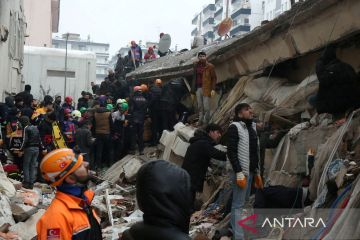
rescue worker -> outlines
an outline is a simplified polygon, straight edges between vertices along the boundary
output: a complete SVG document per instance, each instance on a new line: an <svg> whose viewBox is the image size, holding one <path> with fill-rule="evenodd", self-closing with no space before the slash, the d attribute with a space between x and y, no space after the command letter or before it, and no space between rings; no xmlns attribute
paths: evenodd
<svg viewBox="0 0 360 240"><path fill-rule="evenodd" d="M143 96L141 87L139 86L135 86L134 89L134 95L130 100L130 114L131 112L133 118L134 132L134 137L136 137L136 140L138 145L139 151L139 155L143 155L144 147L144 142L143 138L144 130L144 124L146 112L147 112L148 102L144 96ZM134 143L134 138L133 141Z"/></svg>
<svg viewBox="0 0 360 240"><path fill-rule="evenodd" d="M158 143L162 133L161 128L162 125L161 114L160 100L162 92L162 83L161 79L156 79L153 86L150 89L150 101L149 106L151 122L152 140L151 144L155 147Z"/></svg>
<svg viewBox="0 0 360 240"><path fill-rule="evenodd" d="M49 184L57 189L55 197L44 214L38 222L36 227L38 240L57 239L97 240L102 239L102 234L98 218L92 208L91 205L94 195L92 191L87 189L87 184L89 180L88 163L84 161L82 155L75 155L72 149L64 148L55 150L46 155L41 162L40 169L43 177Z"/></svg>

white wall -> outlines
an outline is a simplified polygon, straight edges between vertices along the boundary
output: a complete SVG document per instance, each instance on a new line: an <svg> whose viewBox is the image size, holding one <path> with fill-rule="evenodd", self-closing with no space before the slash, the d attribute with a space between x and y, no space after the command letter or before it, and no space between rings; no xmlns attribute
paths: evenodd
<svg viewBox="0 0 360 240"><path fill-rule="evenodd" d="M22 72L23 52L23 47L25 31L26 27L24 23L23 4L23 0L0 0L0 36L3 40L0 39L0 98L3 101L6 96L11 93L18 93L21 89ZM8 30L8 34L7 38L5 37L6 33L5 29Z"/></svg>
<svg viewBox="0 0 360 240"><path fill-rule="evenodd" d="M44 94L41 90L41 86L45 91L49 91L49 95L54 96L58 94L64 97L65 76L53 76L49 75L48 70L65 72L65 50L61 49L57 49L34 47L25 47L24 68L24 80L26 84L30 84L32 87L32 93L36 99L43 99ZM96 80L96 58L94 53L82 51L77 51L69 50L68 55L67 71L76 73L74 77L67 77L66 95L69 95L73 97L76 102L81 95L81 91L91 91L90 83Z"/></svg>
<svg viewBox="0 0 360 240"><path fill-rule="evenodd" d="M49 0L24 0L24 9L27 22L27 35L30 35L26 39L25 44L29 46L48 47L52 47L52 22L51 1Z"/></svg>
<svg viewBox="0 0 360 240"><path fill-rule="evenodd" d="M264 15L263 2L266 0L250 0L251 8L251 14L249 17L250 31L251 31L258 26L260 26L262 21L264 20Z"/></svg>

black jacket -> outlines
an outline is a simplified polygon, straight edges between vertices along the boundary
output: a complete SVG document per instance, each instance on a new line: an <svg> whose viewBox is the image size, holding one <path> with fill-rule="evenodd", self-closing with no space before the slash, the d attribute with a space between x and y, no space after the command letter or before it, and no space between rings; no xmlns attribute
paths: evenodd
<svg viewBox="0 0 360 240"><path fill-rule="evenodd" d="M179 78L180 79L176 79L172 80L165 84L162 90L162 94L160 100L162 109L166 110L171 109L176 109L177 105L179 104L181 100L188 92L188 90L183 79Z"/></svg>
<svg viewBox="0 0 360 240"><path fill-rule="evenodd" d="M88 100L86 98L82 97L78 99L77 109L79 109L83 107L87 108L89 107L88 104Z"/></svg>
<svg viewBox="0 0 360 240"><path fill-rule="evenodd" d="M143 123L145 118L146 112L147 112L148 102L141 92L135 92L133 97L130 100L130 111L128 111L132 114L133 118L133 121L136 123Z"/></svg>
<svg viewBox="0 0 360 240"><path fill-rule="evenodd" d="M155 111L161 110L160 109L160 100L162 93L162 88L158 86L155 85L150 88L150 102L149 106L150 110Z"/></svg>
<svg viewBox="0 0 360 240"><path fill-rule="evenodd" d="M209 137L207 133L201 130L197 130L194 135L190 140L190 145L187 150L182 167L184 169L188 172L191 178L191 186L193 191L199 192L203 192L203 184L205 179L206 173L210 163L210 159L212 158L223 161L226 161L226 153L214 148L215 142Z"/></svg>
<svg viewBox="0 0 360 240"><path fill-rule="evenodd" d="M89 154L92 146L93 145L95 140L92 136L90 129L86 128L88 127L84 125L76 131L75 138L76 144L81 152L82 153L84 153Z"/></svg>
<svg viewBox="0 0 360 240"><path fill-rule="evenodd" d="M159 160L150 162L142 166L138 173L136 187L137 189L136 194L139 207L144 213L143 217L144 221L134 225L128 230L124 232L122 240L188 240L192 239L188 235L191 212L190 212L192 204L191 202L190 179L187 172L173 164L163 160Z"/></svg>
<svg viewBox="0 0 360 240"><path fill-rule="evenodd" d="M33 95L28 91L24 91L19 93L14 97L17 98L22 99L24 103L24 106L26 106L30 107L33 100Z"/></svg>
<svg viewBox="0 0 360 240"><path fill-rule="evenodd" d="M40 147L41 145L41 140L39 131L37 127L33 125L29 125L25 127L23 131L23 142L21 148L22 149L30 147Z"/></svg>

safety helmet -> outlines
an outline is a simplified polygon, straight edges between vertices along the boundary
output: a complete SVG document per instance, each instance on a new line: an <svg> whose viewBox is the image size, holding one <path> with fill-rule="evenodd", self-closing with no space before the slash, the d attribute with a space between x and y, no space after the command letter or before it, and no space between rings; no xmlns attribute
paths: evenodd
<svg viewBox="0 0 360 240"><path fill-rule="evenodd" d="M111 104L107 104L106 107L107 110L111 111L113 109L113 105Z"/></svg>
<svg viewBox="0 0 360 240"><path fill-rule="evenodd" d="M128 109L128 103L127 102L123 102L121 105L121 110L123 111L127 111Z"/></svg>
<svg viewBox="0 0 360 240"><path fill-rule="evenodd" d="M71 114L71 109L67 108L65 108L64 111L64 115L66 116Z"/></svg>
<svg viewBox="0 0 360 240"><path fill-rule="evenodd" d="M63 180L81 166L83 162L83 156L78 154L77 158L75 154L72 149L66 148L60 148L62 149L57 149L47 154L42 160L40 166L41 173L44 179L52 186L58 186L62 184Z"/></svg>
<svg viewBox="0 0 360 240"><path fill-rule="evenodd" d="M79 113L83 113L87 111L87 108L85 107L81 107L79 111L81 112Z"/></svg>
<svg viewBox="0 0 360 240"><path fill-rule="evenodd" d="M142 91L145 92L149 91L148 90L148 86L145 84L141 84L140 86Z"/></svg>
<svg viewBox="0 0 360 240"><path fill-rule="evenodd" d="M128 102L124 99L119 99L116 101L116 105L121 104L125 102L125 103Z"/></svg>
<svg viewBox="0 0 360 240"><path fill-rule="evenodd" d="M72 110L71 116L74 118L81 118L81 112L78 110L74 110L73 112Z"/></svg>
<svg viewBox="0 0 360 240"><path fill-rule="evenodd" d="M135 86L134 88L134 92L141 91L142 90L140 86Z"/></svg>
<svg viewBox="0 0 360 240"><path fill-rule="evenodd" d="M71 96L67 96L66 98L65 96L65 102L69 104L71 104L73 100Z"/></svg>
<svg viewBox="0 0 360 240"><path fill-rule="evenodd" d="M156 79L155 81L155 85L161 86L162 84L162 80L160 79Z"/></svg>

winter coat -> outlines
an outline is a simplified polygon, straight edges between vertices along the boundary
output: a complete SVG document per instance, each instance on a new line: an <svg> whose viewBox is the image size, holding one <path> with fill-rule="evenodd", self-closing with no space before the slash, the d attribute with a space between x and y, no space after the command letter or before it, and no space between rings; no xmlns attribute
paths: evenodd
<svg viewBox="0 0 360 240"><path fill-rule="evenodd" d="M42 144L46 149L49 152L55 149L55 147L53 141L53 132L52 123L46 120L43 120L39 125L38 127Z"/></svg>
<svg viewBox="0 0 360 240"><path fill-rule="evenodd" d="M30 107L32 103L33 99L33 95L28 91L24 91L19 93L14 97L17 99L22 99L24 103L24 106L26 106Z"/></svg>
<svg viewBox="0 0 360 240"><path fill-rule="evenodd" d="M148 102L141 92L135 92L133 97L130 100L130 108L129 112L132 114L134 123L144 123L146 113L147 113Z"/></svg>
<svg viewBox="0 0 360 240"><path fill-rule="evenodd" d="M336 48L329 46L319 59L317 60L316 67L316 72L319 82L319 89L316 98L315 106L318 113L342 114L352 108L358 108L360 105L360 80L354 69L351 65L341 61L336 56Z"/></svg>
<svg viewBox="0 0 360 240"><path fill-rule="evenodd" d="M142 166L137 174L136 191L137 200L140 210L144 213L143 217L144 221L133 225L130 229L125 231L122 238L124 240L188 240L192 239L188 235L192 204L191 199L190 178L186 171L171 163L161 160L150 162Z"/></svg>
<svg viewBox="0 0 360 240"><path fill-rule="evenodd" d="M162 88L158 86L155 85L150 88L150 101L149 106L150 110L156 111L160 109L160 100L162 92Z"/></svg>
<svg viewBox="0 0 360 240"><path fill-rule="evenodd" d="M215 89L217 78L214 65L210 63L207 62L205 68L205 69L202 75L202 82L203 96L210 97L211 97L211 91ZM194 72L192 84L192 91L195 92L196 92L197 88L196 83L196 72L197 64L194 64Z"/></svg>
<svg viewBox="0 0 360 240"><path fill-rule="evenodd" d="M41 142L39 130L38 130L37 126L31 125L27 125L23 130L23 142L21 148L22 149L24 149L30 147L39 147L41 146Z"/></svg>
<svg viewBox="0 0 360 240"><path fill-rule="evenodd" d="M94 123L95 133L98 134L110 134L112 125L111 112L106 109L107 108L101 107L97 109L96 110L94 114Z"/></svg>
<svg viewBox="0 0 360 240"><path fill-rule="evenodd" d="M221 151L215 148L214 149L215 142L209 137L207 133L202 130L197 130L194 135L190 140L190 145L187 150L182 167L184 169L188 172L191 178L191 186L193 191L199 192L203 192L203 184L205 179L206 173L210 163L210 159L212 158L223 161L226 161L226 152Z"/></svg>
<svg viewBox="0 0 360 240"><path fill-rule="evenodd" d="M93 145L95 141L95 140L92 136L90 129L89 130L87 126L83 126L77 130L75 136L75 138L76 144L81 152L82 153L84 153L89 154Z"/></svg>
<svg viewBox="0 0 360 240"><path fill-rule="evenodd" d="M85 98L82 97L78 99L77 109L79 109L83 107L87 108L89 107L88 102L89 101Z"/></svg>
<svg viewBox="0 0 360 240"><path fill-rule="evenodd" d="M182 78L178 78L170 81L163 86L162 93L160 100L161 104L161 108L164 110L172 109L176 109L181 100L188 92L188 90Z"/></svg>

